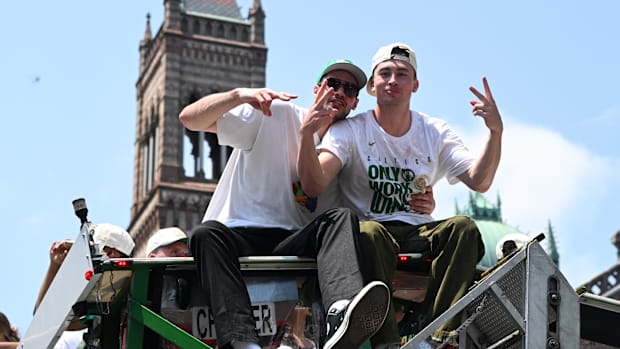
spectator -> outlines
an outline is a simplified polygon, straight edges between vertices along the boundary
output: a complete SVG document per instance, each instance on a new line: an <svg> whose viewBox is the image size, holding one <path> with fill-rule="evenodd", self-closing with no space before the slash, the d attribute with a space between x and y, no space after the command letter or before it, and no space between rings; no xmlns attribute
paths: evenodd
<svg viewBox="0 0 620 349"><path fill-rule="evenodd" d="M187 242L188 238L186 234L179 227L170 227L158 230L155 234L150 237L147 243L146 252L147 258L168 257L186 257L188 254Z"/></svg>
<svg viewBox="0 0 620 349"><path fill-rule="evenodd" d="M12 326L11 325L8 319L4 313L0 312L0 349L14 349L18 346L20 339L17 328Z"/></svg>
<svg viewBox="0 0 620 349"><path fill-rule="evenodd" d="M92 226L93 234L93 239L99 248L99 252L110 258L126 258L131 256L134 248L135 244L129 233L120 227L109 223L96 224ZM53 241L50 251L50 262L38 295L35 305L35 313L48 290L53 280L58 272L72 245L72 240ZM64 331L53 349L77 349L82 341L83 333L81 330L83 326L75 324L70 324L67 331Z"/></svg>

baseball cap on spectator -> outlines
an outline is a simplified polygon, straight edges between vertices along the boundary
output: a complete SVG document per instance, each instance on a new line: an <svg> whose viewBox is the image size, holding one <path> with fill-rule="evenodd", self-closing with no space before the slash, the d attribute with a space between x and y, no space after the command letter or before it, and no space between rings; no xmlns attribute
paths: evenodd
<svg viewBox="0 0 620 349"><path fill-rule="evenodd" d="M150 237L147 243L146 252L147 256L158 248L168 246L180 241L187 241L188 239L187 235L180 228L176 227L171 227L158 230L155 234Z"/></svg>
<svg viewBox="0 0 620 349"><path fill-rule="evenodd" d="M98 246L102 254L105 246L113 248L126 255L130 256L134 248L135 244L129 233L121 227L107 223L95 224L92 229L94 230L93 237L94 241Z"/></svg>
<svg viewBox="0 0 620 349"><path fill-rule="evenodd" d="M417 75L417 62L415 53L407 44L396 42L385 46L380 47L372 58L370 80L372 80L375 68L381 63L388 60L402 60L409 64ZM367 86L367 92L371 95L375 95L373 91L370 82Z"/></svg>
<svg viewBox="0 0 620 349"><path fill-rule="evenodd" d="M330 72L338 70L342 70L348 72L355 78L358 88L361 89L363 88L367 81L366 75L363 70L354 64L349 60L340 59L328 62L320 74L317 80L317 84L319 84L324 76Z"/></svg>

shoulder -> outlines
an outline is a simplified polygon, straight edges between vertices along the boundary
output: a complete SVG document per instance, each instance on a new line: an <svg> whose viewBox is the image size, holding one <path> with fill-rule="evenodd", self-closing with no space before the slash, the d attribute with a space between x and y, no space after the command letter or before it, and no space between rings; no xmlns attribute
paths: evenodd
<svg viewBox="0 0 620 349"><path fill-rule="evenodd" d="M368 124L370 120L371 122L373 119L374 121L373 116L374 115L372 110L367 110L369 111L362 112L348 117L341 123L350 126L348 127L356 128L361 127L364 125Z"/></svg>
<svg viewBox="0 0 620 349"><path fill-rule="evenodd" d="M445 132L445 131L450 129L449 125L445 120L435 117L429 115L421 112L413 111L412 109L411 113L415 123L422 125L428 130L433 130L439 133Z"/></svg>
<svg viewBox="0 0 620 349"><path fill-rule="evenodd" d="M272 115L287 115L289 116L294 115L304 117L307 113L307 108L302 107L288 101L274 100L271 105Z"/></svg>
<svg viewBox="0 0 620 349"><path fill-rule="evenodd" d="M348 116L345 120L348 122L365 122L369 119L367 118L372 118L374 114L372 109L366 111L355 114L351 116Z"/></svg>
<svg viewBox="0 0 620 349"><path fill-rule="evenodd" d="M355 130L359 129L364 122L365 117L364 116L365 112L351 116L349 116L342 120L334 122L328 129L328 133L337 134L349 133Z"/></svg>

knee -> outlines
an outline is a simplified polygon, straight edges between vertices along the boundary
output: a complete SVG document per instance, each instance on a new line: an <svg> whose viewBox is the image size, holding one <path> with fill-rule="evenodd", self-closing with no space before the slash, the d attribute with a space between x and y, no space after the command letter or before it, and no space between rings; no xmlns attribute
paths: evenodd
<svg viewBox="0 0 620 349"><path fill-rule="evenodd" d="M337 207L339 208L333 208L328 210L324 213L324 217L327 219L337 219L335 218L344 219L348 219L348 220L352 219L356 220L358 219L351 209L342 207Z"/></svg>
<svg viewBox="0 0 620 349"><path fill-rule="evenodd" d="M214 220L210 220L200 224L195 228L192 231L189 238L189 242L188 246L192 252L199 248L205 246L209 246L213 245L214 240L217 239L218 233L226 229L226 226L219 222Z"/></svg>
<svg viewBox="0 0 620 349"><path fill-rule="evenodd" d="M380 223L375 221L362 221L364 222L360 222L360 233L369 237L374 237L378 235L384 235L387 231L385 227Z"/></svg>
<svg viewBox="0 0 620 349"><path fill-rule="evenodd" d="M466 216L457 216L452 218L452 222L454 226L454 232L456 232L458 237L461 242L466 244L471 251L477 248L479 252L481 258L484 253L484 245L480 231L475 221L470 218Z"/></svg>
<svg viewBox="0 0 620 349"><path fill-rule="evenodd" d="M456 216L450 219L455 231L463 235L466 235L474 239L476 236L480 237L480 232L477 225L474 220L466 216Z"/></svg>

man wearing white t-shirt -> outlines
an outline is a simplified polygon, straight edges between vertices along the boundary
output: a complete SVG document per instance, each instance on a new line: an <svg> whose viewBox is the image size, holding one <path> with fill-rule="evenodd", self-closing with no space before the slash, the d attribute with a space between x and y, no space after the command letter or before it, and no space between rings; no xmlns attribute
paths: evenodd
<svg viewBox="0 0 620 349"><path fill-rule="evenodd" d="M259 348L249 296L241 274L238 258L242 256L261 255L296 255L316 258L321 295L327 314L327 330L324 348L356 348L383 324L389 304L389 289L384 283L376 281L365 285L360 271L358 250L359 220L349 209L334 208L334 201L326 195L312 200L305 195L295 169L298 149L300 125L305 118L334 111L340 120L358 105L358 91L365 85L367 79L363 71L348 60L331 61L320 74L317 84L329 87L333 94L321 107L309 111L289 102L297 96L264 88L253 89L239 88L207 96L184 108L178 118L190 130L216 132L220 143L234 148L204 216L203 223L190 233L189 247L196 263L201 284L208 294L209 304L213 311L218 343L221 348ZM315 142L326 131L327 125L312 136Z"/></svg>
<svg viewBox="0 0 620 349"><path fill-rule="evenodd" d="M470 86L471 91L478 99L471 102L473 114L482 118L490 132L484 150L475 158L446 122L410 109L410 99L419 86L415 53L408 45L395 43L380 48L373 58L370 78L366 90L378 99L375 108L332 125L324 136L317 152L312 136L317 129L330 122L330 116L321 115L305 121L302 127L298 171L303 188L310 197L320 195L334 178L338 178L344 206L352 209L362 219L360 244L365 257L362 266L366 280L380 280L390 285L396 265L396 257L399 252L420 252L433 260L426 299L417 309L419 330L464 295L474 278L476 265L484 253L484 246L474 220L461 216L435 222L430 215L417 212L409 206L409 196L424 191L427 184L432 186L445 177L450 183L463 182L471 189L480 192L486 192L491 185L500 161L501 143L503 128L501 117L485 77L483 78L484 94ZM371 340L374 348L398 348L399 334L395 319L389 314L382 328ZM444 341L459 323L454 318L433 334L433 340ZM331 96L330 90L323 87L319 91L317 104Z"/></svg>

